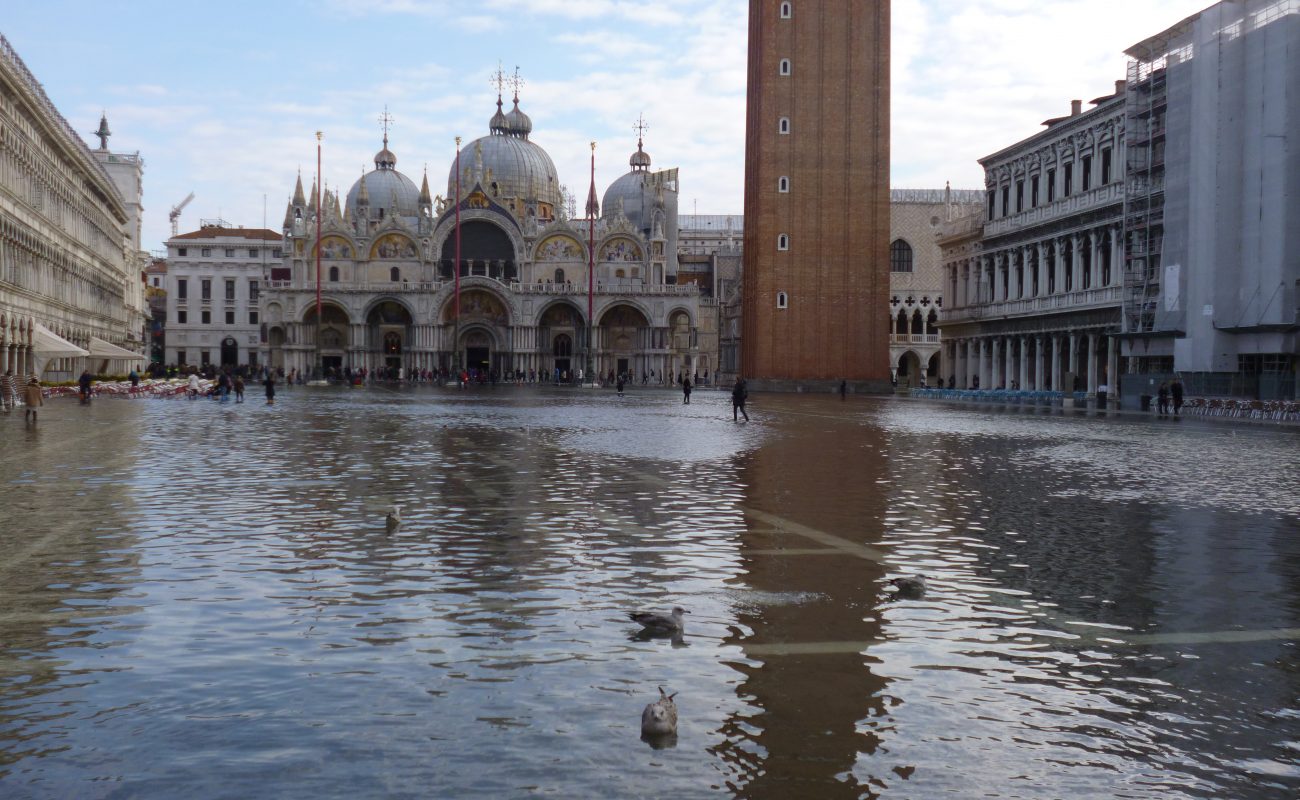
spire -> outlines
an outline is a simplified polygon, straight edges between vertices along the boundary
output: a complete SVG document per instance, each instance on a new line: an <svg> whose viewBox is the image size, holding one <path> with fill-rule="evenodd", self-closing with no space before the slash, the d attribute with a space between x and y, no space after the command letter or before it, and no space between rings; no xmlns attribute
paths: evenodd
<svg viewBox="0 0 1300 800"><path fill-rule="evenodd" d="M388 131L393 119L387 110L387 106L385 104L384 111L379 118L383 131L383 148L374 156L374 161L377 169L395 169L396 161L395 155L390 151L388 146L389 142Z"/></svg>
<svg viewBox="0 0 1300 800"><path fill-rule="evenodd" d="M287 201L286 205L286 209L283 227L286 231L292 228L294 224L294 220L293 205L292 201Z"/></svg>
<svg viewBox="0 0 1300 800"><path fill-rule="evenodd" d="M419 203L422 205L432 205L432 199L428 182L427 173L427 164L426 166L423 177L419 198Z"/></svg>
<svg viewBox="0 0 1300 800"><path fill-rule="evenodd" d="M519 73L519 68L516 66L514 75L510 82L513 89L513 109L506 116L506 133L527 140L532 129L532 120L519 107L519 90L524 82Z"/></svg>
<svg viewBox="0 0 1300 800"><path fill-rule="evenodd" d="M498 70L493 76L491 81L497 85L497 110L489 122L490 133L497 135L503 135L507 133L508 121L502 110L503 103L502 98L504 86L507 80L499 62Z"/></svg>
<svg viewBox="0 0 1300 800"><path fill-rule="evenodd" d="M317 210L317 185L314 178L309 200L308 206L313 212Z"/></svg>
<svg viewBox="0 0 1300 800"><path fill-rule="evenodd" d="M107 141L111 133L107 120L106 111L102 113L98 129L93 135L97 136L100 140L100 145L99 149L102 151L107 151Z"/></svg>
<svg viewBox="0 0 1300 800"><path fill-rule="evenodd" d="M301 171L299 171L296 184L295 192L292 200L292 204L298 207L302 207L306 205L301 177Z"/></svg>
<svg viewBox="0 0 1300 800"><path fill-rule="evenodd" d="M599 215L599 203L597 197L595 182L593 177L590 187L586 207L586 212L589 219L596 219Z"/></svg>
<svg viewBox="0 0 1300 800"><path fill-rule="evenodd" d="M369 207L370 203L370 196L368 190L367 184L365 179L366 175L364 165L362 168L362 176L358 184L359 188L357 198L357 205L362 206Z"/></svg>

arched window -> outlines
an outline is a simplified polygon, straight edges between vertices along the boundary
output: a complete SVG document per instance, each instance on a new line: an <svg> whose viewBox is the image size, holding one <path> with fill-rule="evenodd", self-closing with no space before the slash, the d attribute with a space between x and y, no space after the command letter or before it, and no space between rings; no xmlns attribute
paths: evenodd
<svg viewBox="0 0 1300 800"><path fill-rule="evenodd" d="M900 309L897 316L895 332L899 335L906 335L908 332L908 318L905 310Z"/></svg>
<svg viewBox="0 0 1300 800"><path fill-rule="evenodd" d="M328 278L330 282L339 282L339 268L335 266L329 267L329 278Z"/></svg>
<svg viewBox="0 0 1300 800"><path fill-rule="evenodd" d="M909 273L913 271L913 251L911 246L903 239L897 239L891 245L890 251L891 267L891 272L902 272Z"/></svg>
<svg viewBox="0 0 1300 800"><path fill-rule="evenodd" d="M563 269L557 268L554 273L554 284L565 284L565 273Z"/></svg>
<svg viewBox="0 0 1300 800"><path fill-rule="evenodd" d="M400 281L400 270L397 266L390 269L390 281L395 282Z"/></svg>
<svg viewBox="0 0 1300 800"><path fill-rule="evenodd" d="M923 334L923 318L919 309L914 312L912 318L912 328L911 333L915 335L919 335Z"/></svg>
<svg viewBox="0 0 1300 800"><path fill-rule="evenodd" d="M779 63L779 75L784 76L790 76L792 68L790 59L781 59Z"/></svg>
<svg viewBox="0 0 1300 800"><path fill-rule="evenodd" d="M778 251L787 251L789 248L789 236L783 233L778 235L777 245Z"/></svg>
<svg viewBox="0 0 1300 800"><path fill-rule="evenodd" d="M785 19L791 18L792 14L792 4L789 2L782 2L780 8L780 18Z"/></svg>
<svg viewBox="0 0 1300 800"><path fill-rule="evenodd" d="M781 176L778 180L778 192L783 193L789 193L789 178L786 176Z"/></svg>
<svg viewBox="0 0 1300 800"><path fill-rule="evenodd" d="M788 308L788 296L786 292L778 292L777 297L777 309L784 309Z"/></svg>
<svg viewBox="0 0 1300 800"><path fill-rule="evenodd" d="M779 134L790 134L790 119L787 117L781 117L779 120Z"/></svg>

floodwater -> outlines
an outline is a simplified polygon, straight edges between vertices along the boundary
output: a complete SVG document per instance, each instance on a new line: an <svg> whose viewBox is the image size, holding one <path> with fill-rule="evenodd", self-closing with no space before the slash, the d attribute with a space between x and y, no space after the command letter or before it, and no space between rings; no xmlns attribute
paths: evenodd
<svg viewBox="0 0 1300 800"><path fill-rule="evenodd" d="M273 407L192 401L52 401L34 429L14 413L0 422L0 796L7 798L715 797L1290 798L1300 793L1300 439L1291 429L986 410L906 401L758 395L748 425L732 423L727 394L700 390L688 407L673 392L577 390L294 387ZM680 723L676 742L642 742L639 715L661 686L677 695ZM692 612L678 639L639 639L627 611L679 605ZM885 581L922 572L930 579L925 597L893 599ZM383 513L401 504L405 524L388 535Z"/></svg>

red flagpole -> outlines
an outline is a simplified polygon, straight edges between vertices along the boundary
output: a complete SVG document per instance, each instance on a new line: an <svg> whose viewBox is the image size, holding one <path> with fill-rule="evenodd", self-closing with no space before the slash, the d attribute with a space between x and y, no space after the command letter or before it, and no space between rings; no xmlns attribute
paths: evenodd
<svg viewBox="0 0 1300 800"><path fill-rule="evenodd" d="M461 240L460 210L461 192L461 178L460 155L461 136L456 137L456 183L455 212L455 263L454 267L455 281L455 298L454 302L455 322L455 341L453 345L456 354L455 363L458 373L461 366L459 344L460 308L460 286Z"/></svg>
<svg viewBox="0 0 1300 800"><path fill-rule="evenodd" d="M589 280L588 305L588 347L589 361L588 368L592 372L593 386L595 377L594 348L592 338L594 327L594 320L593 316L594 304L594 220L596 213L594 203L589 203L587 208L589 219L589 268L588 272ZM591 141L591 174L590 197L595 198L594 167L594 155L596 143Z"/></svg>
<svg viewBox="0 0 1300 800"><path fill-rule="evenodd" d="M321 142L323 135L321 131L317 131L316 136L318 144L318 158L315 199L316 211L316 230L315 253L316 276L317 356L317 367L322 367L323 363L321 347L322 311L321 288L321 250L320 246L322 222L321 189L322 155L322 147Z"/></svg>

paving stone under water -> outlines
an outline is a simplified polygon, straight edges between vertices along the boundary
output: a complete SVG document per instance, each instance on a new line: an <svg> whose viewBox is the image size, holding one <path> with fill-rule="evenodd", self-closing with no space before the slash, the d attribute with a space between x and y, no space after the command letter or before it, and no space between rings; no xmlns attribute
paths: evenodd
<svg viewBox="0 0 1300 800"><path fill-rule="evenodd" d="M283 388L274 407L192 401L52 401L34 429L12 413L0 425L0 797L680 797L1284 797L1300 791L1300 436L1293 430L981 410L883 399L755 395L749 424L733 424L726 392L697 391L688 407L673 392L567 389ZM676 746L656 750L640 739L640 713L660 687L680 694ZM627 611L689 608L684 637L643 640ZM920 572L930 580L922 599L891 599L886 580ZM401 504L401 530L386 534L384 513Z"/></svg>

